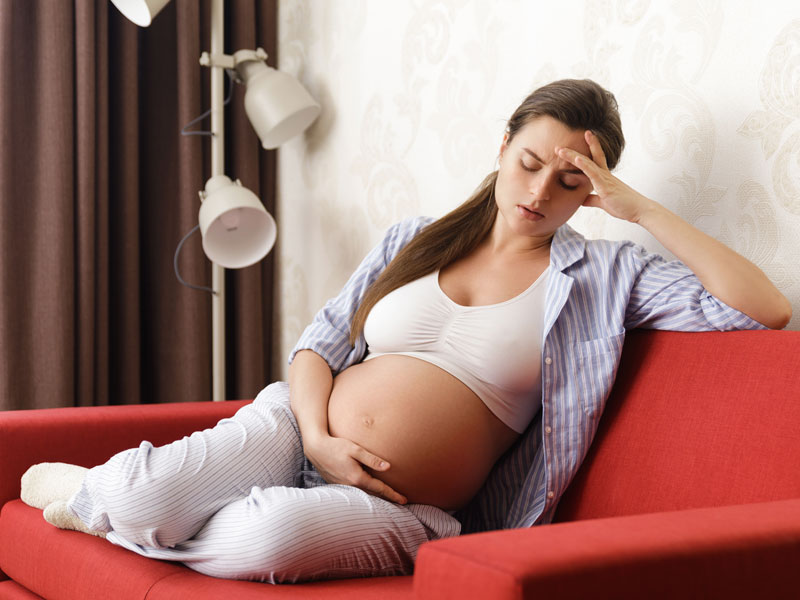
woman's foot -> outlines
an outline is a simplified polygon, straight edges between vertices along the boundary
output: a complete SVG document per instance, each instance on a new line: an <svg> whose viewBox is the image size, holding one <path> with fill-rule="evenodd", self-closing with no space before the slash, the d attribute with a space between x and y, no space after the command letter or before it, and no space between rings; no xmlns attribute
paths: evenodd
<svg viewBox="0 0 800 600"><path fill-rule="evenodd" d="M105 533L88 529L83 523L67 506L68 500L79 490L88 469L75 465L63 463L43 463L31 466L22 477L20 498L27 504L35 508L43 509L43 515L46 521L59 528L83 532L105 538Z"/></svg>
<svg viewBox="0 0 800 600"><path fill-rule="evenodd" d="M63 463L42 463L30 467L22 477L20 498L27 504L35 508L44 509L54 502L59 501L67 501L79 490L88 469L75 465Z"/></svg>
<svg viewBox="0 0 800 600"><path fill-rule="evenodd" d="M68 507L66 501L59 500L52 503L45 508L43 514L45 520L56 527L71 530L87 533L104 538L106 537L106 533L88 529L84 524Z"/></svg>

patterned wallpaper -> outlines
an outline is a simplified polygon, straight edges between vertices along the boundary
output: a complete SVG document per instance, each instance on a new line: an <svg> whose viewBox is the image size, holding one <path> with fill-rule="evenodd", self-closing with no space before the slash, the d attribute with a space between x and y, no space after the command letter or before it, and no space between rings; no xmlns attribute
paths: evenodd
<svg viewBox="0 0 800 600"><path fill-rule="evenodd" d="M334 294L387 227L403 217L420 214L439 216L461 203L495 165L506 118L533 88L560 77L593 78L616 94L628 143L616 175L757 263L792 301L795 315L788 328L800 330L800 5L794 0L591 0L563 3L508 0L280 0L280 68L297 75L323 106L319 120L303 135L281 147L279 158L278 205L279 339L275 339L277 374L286 376L286 356L303 328L326 300ZM626 238L670 256L644 229L610 218L599 209L581 208L570 224L589 237Z"/></svg>

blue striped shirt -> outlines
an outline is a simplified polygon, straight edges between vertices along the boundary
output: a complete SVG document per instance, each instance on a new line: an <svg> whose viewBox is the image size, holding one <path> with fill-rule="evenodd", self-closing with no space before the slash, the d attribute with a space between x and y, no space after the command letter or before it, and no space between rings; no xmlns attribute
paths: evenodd
<svg viewBox="0 0 800 600"><path fill-rule="evenodd" d="M547 284L542 351L542 396L531 401L541 402L541 409L519 441L496 464L480 492L458 515L465 532L528 526L550 522L562 494L575 475L591 444L617 371L626 330L636 327L685 331L764 329L762 325L708 293L694 274L679 261L668 261L628 241L587 240L566 224L556 231L550 250L550 273ZM366 256L337 297L329 300L302 334L288 361L301 349L310 349L324 358L335 374L362 360L367 350L363 334L352 347L349 342L350 324L367 289L402 248L433 219L422 217L403 220L389 229L383 240Z"/></svg>

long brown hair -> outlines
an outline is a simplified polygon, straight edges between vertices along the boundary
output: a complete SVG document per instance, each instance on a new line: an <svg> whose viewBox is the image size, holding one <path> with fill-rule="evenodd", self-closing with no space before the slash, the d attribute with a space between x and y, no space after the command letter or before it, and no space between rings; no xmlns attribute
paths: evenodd
<svg viewBox="0 0 800 600"><path fill-rule="evenodd" d="M497 170L488 175L468 200L457 208L426 227L399 252L368 290L354 316L349 340L353 345L363 329L366 318L373 306L383 297L395 289L437 270L442 269L473 251L491 230L496 218L495 188ZM612 94L591 80L559 80L539 88L531 93L513 113L507 124L508 144L529 121L542 116L549 116L576 130L592 130L599 139L609 168L613 169L617 164L625 144L616 100Z"/></svg>

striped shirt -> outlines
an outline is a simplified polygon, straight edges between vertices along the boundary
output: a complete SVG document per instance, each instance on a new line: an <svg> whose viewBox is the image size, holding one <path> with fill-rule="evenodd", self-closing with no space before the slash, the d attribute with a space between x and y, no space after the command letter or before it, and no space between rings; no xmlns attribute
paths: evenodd
<svg viewBox="0 0 800 600"><path fill-rule="evenodd" d="M574 477L589 448L615 378L626 330L638 327L684 331L763 329L762 325L711 295L683 263L667 260L627 241L588 240L565 224L555 232L550 251L550 275L547 282L541 361L542 398L532 398L541 408L518 442L497 462L484 485L469 505L457 514L466 532L529 526L551 522L560 497ZM365 258L336 297L327 302L301 336L289 358L290 363L298 351L309 348L326 360L334 375L363 359L367 347L362 334L351 347L349 340L351 321L367 289L396 255L432 218L419 217L404 220L390 228L382 241Z"/></svg>

